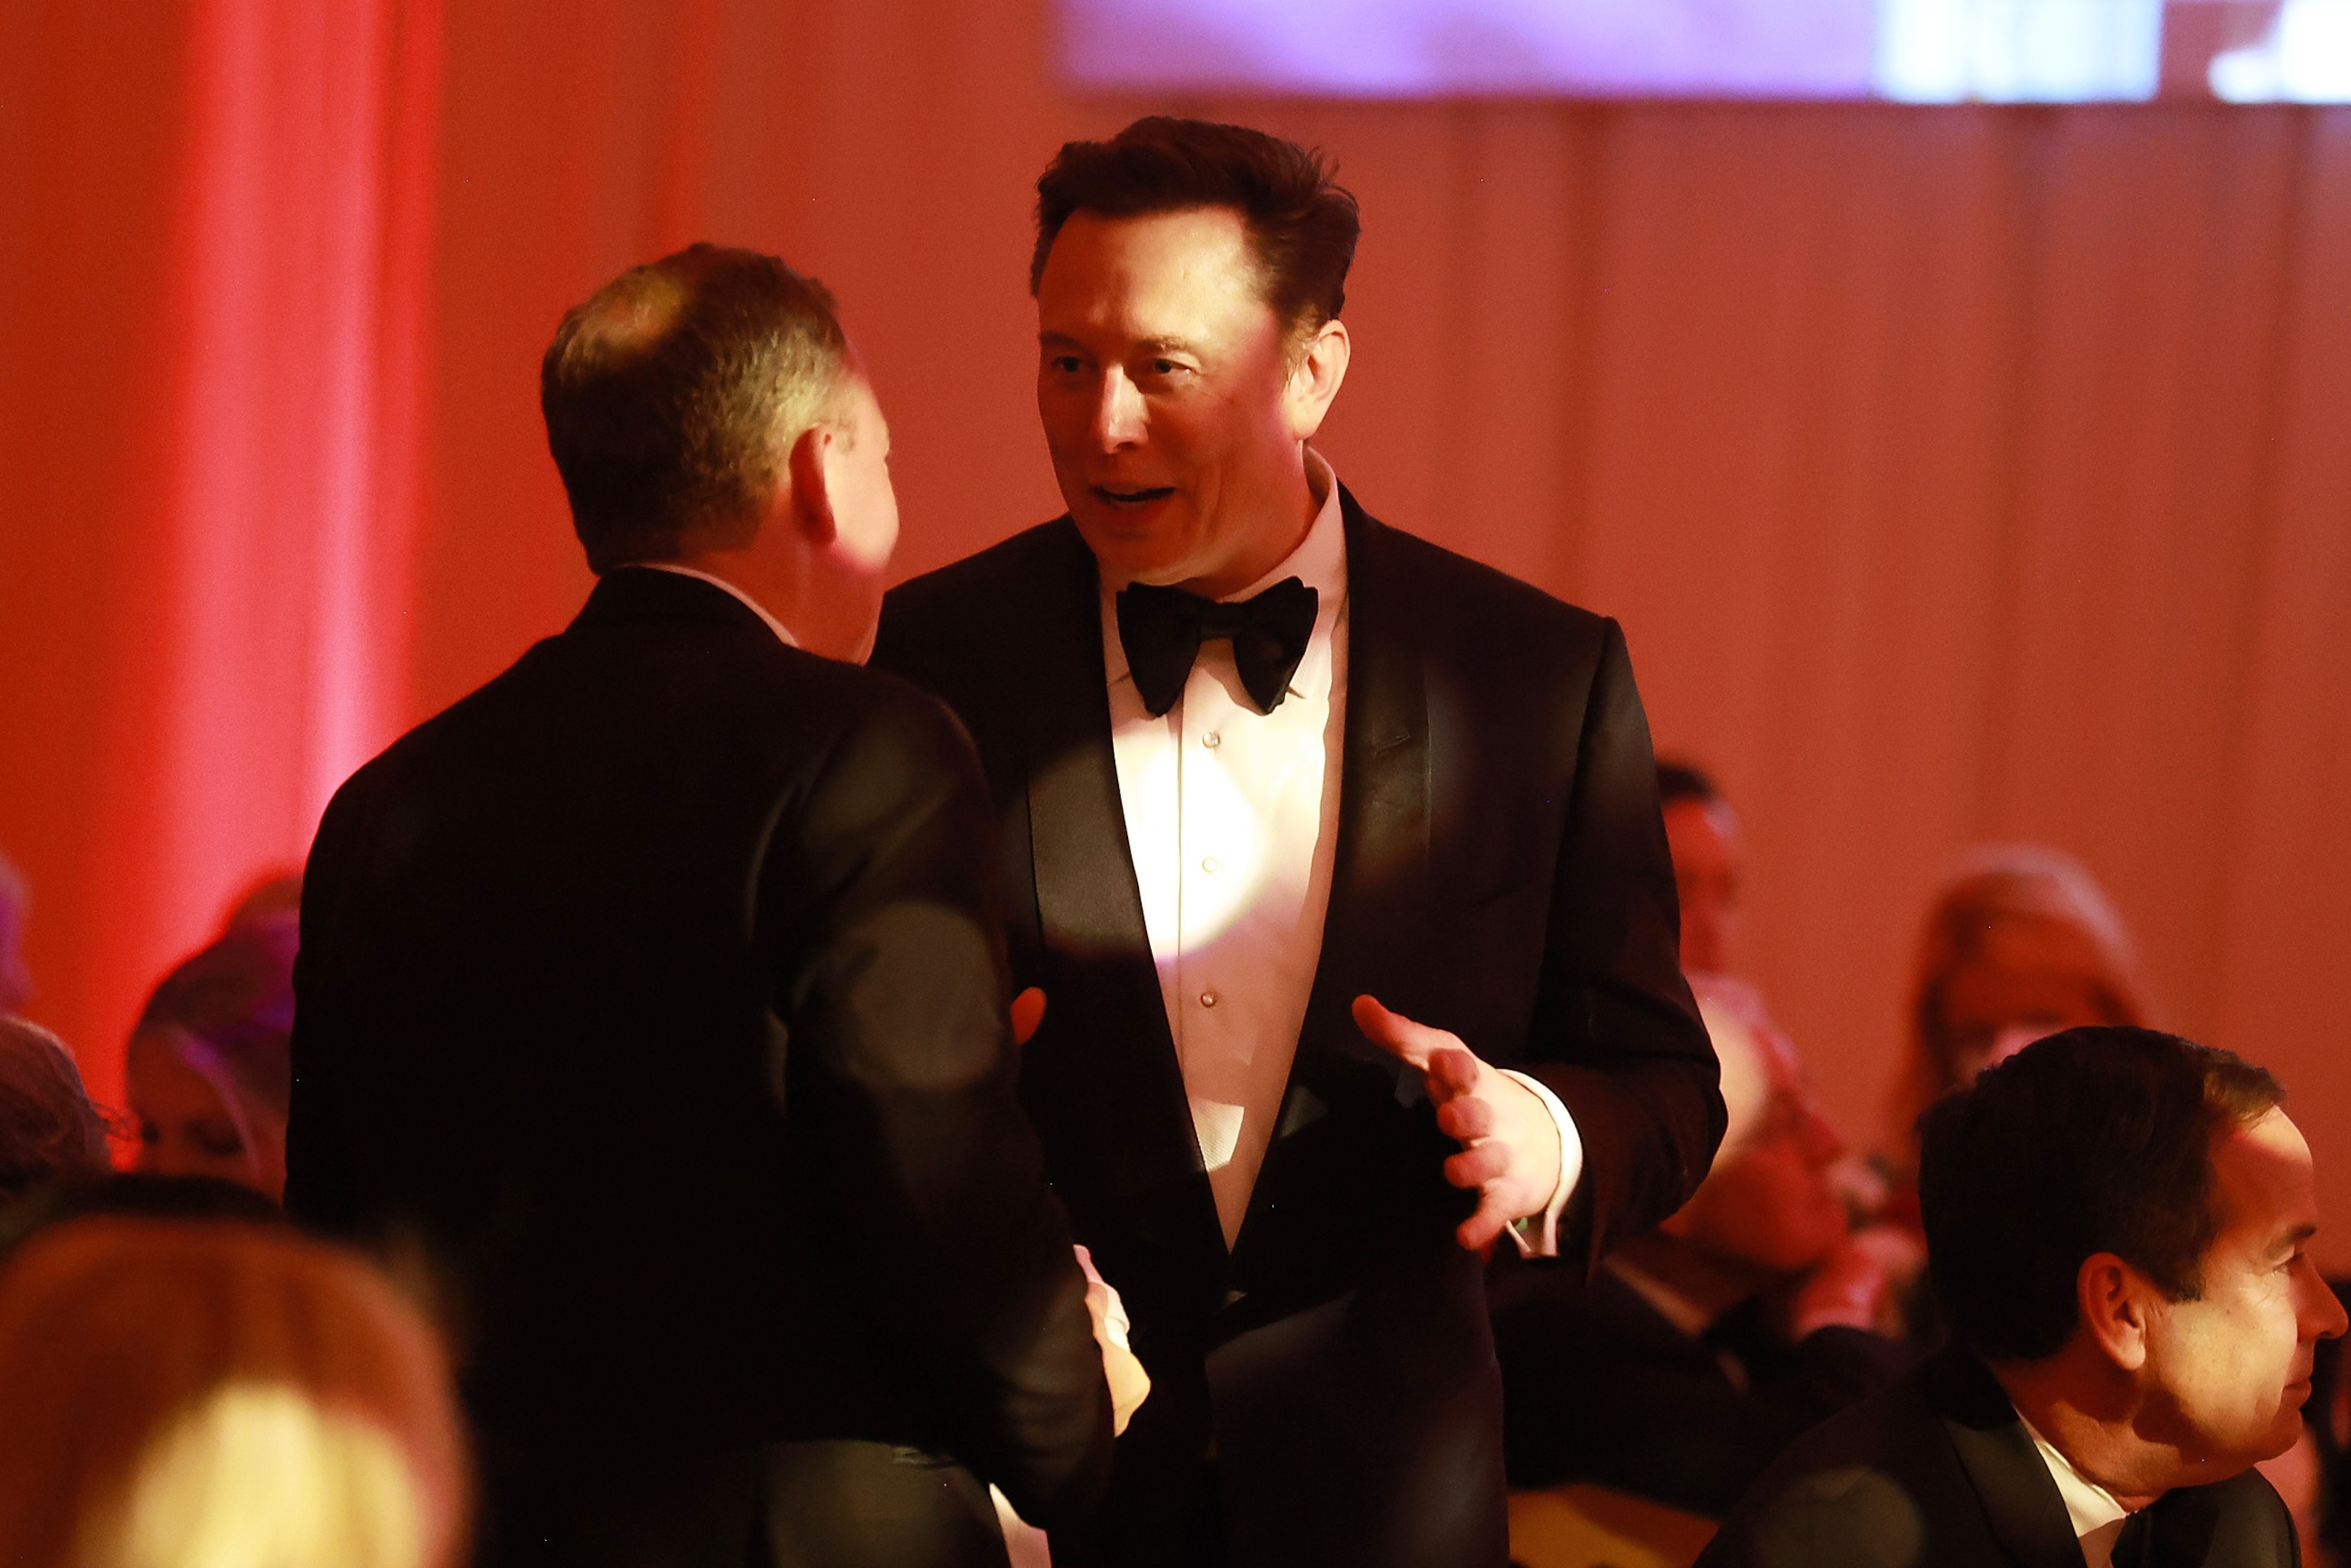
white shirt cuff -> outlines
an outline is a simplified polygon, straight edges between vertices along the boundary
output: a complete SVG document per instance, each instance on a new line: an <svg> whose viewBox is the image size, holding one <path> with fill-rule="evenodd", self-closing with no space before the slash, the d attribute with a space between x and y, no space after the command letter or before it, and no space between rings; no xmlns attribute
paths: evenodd
<svg viewBox="0 0 2351 1568"><path fill-rule="evenodd" d="M1557 1185L1544 1210L1539 1216L1528 1216L1507 1228L1522 1257L1552 1258L1558 1256L1558 1222L1580 1178L1583 1163L1583 1150L1580 1134L1565 1105L1549 1087L1531 1075L1508 1069L1498 1070L1532 1092L1542 1103L1553 1120L1560 1140L1560 1171Z"/></svg>

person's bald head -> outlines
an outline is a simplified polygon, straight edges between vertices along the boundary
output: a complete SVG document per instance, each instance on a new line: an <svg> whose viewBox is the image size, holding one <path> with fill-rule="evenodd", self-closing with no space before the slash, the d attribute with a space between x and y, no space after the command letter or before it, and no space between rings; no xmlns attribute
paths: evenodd
<svg viewBox="0 0 2351 1568"><path fill-rule="evenodd" d="M748 251L698 245L622 275L567 314L542 361L541 397L551 452L564 483L579 536L594 571L746 545L758 529L761 501L779 482L791 444L809 427L839 413L860 375L829 290L774 257Z"/></svg>

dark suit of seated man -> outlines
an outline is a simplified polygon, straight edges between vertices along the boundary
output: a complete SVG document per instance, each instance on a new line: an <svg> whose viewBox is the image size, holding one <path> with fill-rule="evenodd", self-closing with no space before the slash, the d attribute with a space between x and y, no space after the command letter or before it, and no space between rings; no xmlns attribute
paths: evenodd
<svg viewBox="0 0 2351 1568"><path fill-rule="evenodd" d="M1625 1239L1588 1283L1568 1271L1497 1259L1490 1302L1505 1396L1505 1463L1516 1490L1591 1483L1708 1519L1720 1519L1761 1470L1802 1431L1895 1382L1917 1357L1910 1346L1874 1332L1888 1298L1889 1270L1865 1242L1848 1236L1847 1214L1831 1173L1844 1146L1821 1113L1799 1057L1750 988L1718 976L1692 979L1719 1062L1729 1125L1708 1175L1690 1201L1655 1230Z"/></svg>
<svg viewBox="0 0 2351 1568"><path fill-rule="evenodd" d="M1080 1268L1017 1097L990 814L969 743L937 701L864 668L897 524L883 422L823 289L768 256L697 246L620 277L565 319L541 371L549 439L598 586L570 627L359 771L336 796L317 835L305 885L287 1202L298 1218L340 1233L407 1235L446 1270L464 1334L465 1389L482 1446L487 1563L1003 1564L1006 1550L983 1480L1036 1522L1081 1520L1106 1480L1113 1420Z"/></svg>
<svg viewBox="0 0 2351 1568"><path fill-rule="evenodd" d="M2343 1333L2346 1317L2306 1254L2316 1224L2310 1153L2270 1074L2228 1053L2142 1029L2099 1027L2070 1030L2036 1043L1932 1108L1922 1121L1921 1202L1930 1274L1954 1329L1954 1345L1889 1390L1800 1439L1749 1491L1699 1561L1703 1568L1785 1564L2131 1568L2297 1564L2300 1554L2287 1508L2252 1467L2294 1443L2316 1341Z"/></svg>

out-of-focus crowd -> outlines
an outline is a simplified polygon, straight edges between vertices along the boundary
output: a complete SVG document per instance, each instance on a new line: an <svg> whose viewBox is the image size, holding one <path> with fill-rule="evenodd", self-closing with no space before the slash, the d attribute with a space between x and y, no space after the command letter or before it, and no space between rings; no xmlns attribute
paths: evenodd
<svg viewBox="0 0 2351 1568"><path fill-rule="evenodd" d="M22 941L28 901L22 880L0 860L0 1561L172 1563L254 1560L437 1564L462 1552L468 1472L446 1357L416 1278L303 1236L282 1218L299 877L273 873L235 901L214 939L160 979L125 1044L124 1108L95 1105L65 1044L15 1011L31 992ZM1801 1052L1740 970L1744 859L1739 812L1699 768L1666 761L1658 778L1683 915L1682 958L1721 1061L1729 1125L1709 1176L1683 1210L1613 1251L1590 1281L1499 1254L1490 1278L1518 1550L1530 1560L1583 1561L1604 1550L1684 1561L1793 1437L1891 1385L1947 1336L1924 1267L1915 1126L1928 1105L2038 1039L2074 1026L2155 1021L2131 936L2106 894L2076 860L2043 845L1987 845L1960 857L1923 913L1908 994L1907 1039L1881 1141L1856 1152L1824 1114ZM2351 1385L2339 1376L2339 1341L2322 1341L2301 1445L2263 1469L2293 1506L2308 1562L2351 1561Z"/></svg>
<svg viewBox="0 0 2351 1568"><path fill-rule="evenodd" d="M22 881L0 860L0 1563L150 1565L340 1563L423 1568L461 1559L469 1489L465 1441L441 1333L379 1263L303 1235L282 1216L298 880L272 875L238 900L215 937L157 984L127 1041L125 1110L95 1105L65 1044L16 1012L31 993L22 941L28 902Z"/></svg>

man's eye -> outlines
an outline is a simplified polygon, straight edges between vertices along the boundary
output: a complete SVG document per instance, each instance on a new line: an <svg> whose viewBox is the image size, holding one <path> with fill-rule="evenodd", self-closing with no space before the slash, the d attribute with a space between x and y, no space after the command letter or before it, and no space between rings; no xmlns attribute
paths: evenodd
<svg viewBox="0 0 2351 1568"><path fill-rule="evenodd" d="M1048 369L1059 374L1073 374L1078 372L1081 368L1080 362L1075 356L1055 356L1047 361Z"/></svg>
<svg viewBox="0 0 2351 1568"><path fill-rule="evenodd" d="M141 1144L152 1145L161 1143L162 1134L160 1126L152 1121L142 1117L139 1120L139 1137Z"/></svg>
<svg viewBox="0 0 2351 1568"><path fill-rule="evenodd" d="M1154 361L1151 367L1153 374L1164 377L1175 374L1180 371L1184 367L1176 361L1163 359Z"/></svg>

